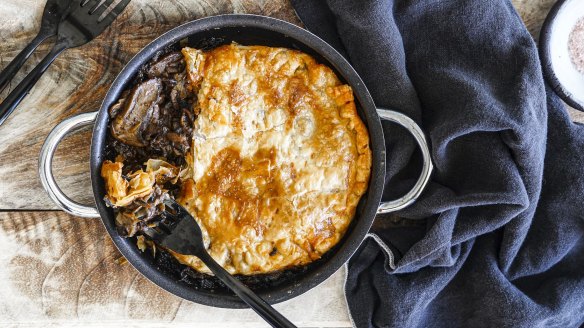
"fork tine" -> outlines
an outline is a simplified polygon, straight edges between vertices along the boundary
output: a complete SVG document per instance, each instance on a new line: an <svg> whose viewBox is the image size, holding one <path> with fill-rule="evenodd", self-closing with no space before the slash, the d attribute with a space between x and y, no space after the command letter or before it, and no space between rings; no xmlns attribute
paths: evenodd
<svg viewBox="0 0 584 328"><path fill-rule="evenodd" d="M165 234L168 235L172 233L172 227L168 225L161 222L157 227L160 232Z"/></svg>
<svg viewBox="0 0 584 328"><path fill-rule="evenodd" d="M90 5L100 0L79 0L78 2L77 0L77 5L78 3L79 7L86 7L84 6Z"/></svg>
<svg viewBox="0 0 584 328"><path fill-rule="evenodd" d="M99 0L98 3L88 12L92 15L95 15L99 18L108 8L112 3L115 0Z"/></svg>
<svg viewBox="0 0 584 328"><path fill-rule="evenodd" d="M89 8L93 7L99 4L100 0L73 0L70 6L70 11L67 17L63 18L66 19L71 16L76 17L84 17L89 16Z"/></svg>
<svg viewBox="0 0 584 328"><path fill-rule="evenodd" d="M121 0L104 18L100 23L103 24L110 25L117 17L120 13L122 13L126 6L129 4L130 0Z"/></svg>
<svg viewBox="0 0 584 328"><path fill-rule="evenodd" d="M181 207L180 206L175 200L170 199L164 202L165 207L167 207L171 209L175 214L180 212Z"/></svg>
<svg viewBox="0 0 584 328"><path fill-rule="evenodd" d="M163 236L164 235L154 229L147 227L146 227L142 229L142 230L146 236L153 240L160 240Z"/></svg>

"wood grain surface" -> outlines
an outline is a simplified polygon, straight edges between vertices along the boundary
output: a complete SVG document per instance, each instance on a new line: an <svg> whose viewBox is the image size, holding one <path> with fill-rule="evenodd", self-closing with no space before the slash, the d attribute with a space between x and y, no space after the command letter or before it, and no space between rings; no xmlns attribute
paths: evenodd
<svg viewBox="0 0 584 328"><path fill-rule="evenodd" d="M207 307L183 301L150 283L128 264L121 263L120 256L98 220L76 218L60 212L45 194L38 180L37 169L38 153L47 134L57 123L72 115L97 109L110 84L126 62L146 44L162 33L180 24L197 18L224 13L254 13L277 17L299 24L291 5L285 0L133 0L126 10L104 34L85 46L67 51L59 57L15 113L0 128L0 206L0 280L0 326L26 327L31 326L120 326L161 327L172 322L172 326L220 326L247 327L266 326L251 310L226 310ZM300 326L346 327L351 325L342 291L344 268L320 286L297 298L276 307ZM43 0L0 0L0 67L4 67L36 33L44 4ZM90 129L86 128L68 137L58 149L54 165L54 171L62 188L73 198L88 203L92 202L88 170ZM554 0L513 0L529 30L536 39L541 25ZM48 45L43 45L17 77L18 82L48 51ZM574 119L584 123L583 113L571 111ZM5 89L0 99L8 95Z"/></svg>
<svg viewBox="0 0 584 328"><path fill-rule="evenodd" d="M98 220L77 218L57 211L42 212L22 212L0 213L0 243L4 248L0 254L0 310L0 326L17 322L24 326L52 322L56 324L84 324L98 321L100 325L117 325L123 322L143 327L143 319L155 325L172 322L176 325L188 324L202 327L223 325L237 327L256 326L262 321L250 310L227 310L209 307L181 300L154 285L123 260ZM346 326L349 322L345 301L341 288L344 272L340 271L317 288L290 301L280 304L275 307L300 326Z"/></svg>
<svg viewBox="0 0 584 328"><path fill-rule="evenodd" d="M57 59L18 108L0 128L0 136L10 141L0 144L0 177L13 177L0 182L0 209L57 209L43 191L36 173L38 154L46 136L55 125L64 119L79 113L97 110L112 81L134 54L159 35L183 23L206 16L228 13L245 13L262 14L299 23L289 3L283 0L261 1L215 0L203 1L181 0L133 0L110 28L93 41L81 47L68 50ZM38 0L1 0L0 13L6 19L0 20L0 66L4 67L32 38L38 29L44 1ZM90 133L88 129L76 137L66 139L62 144L54 162L54 170L62 187L74 199L91 203L88 180L88 149ZM43 45L27 63L26 68L15 78L16 83L48 52L48 45ZM0 96L2 100L8 94L6 89Z"/></svg>

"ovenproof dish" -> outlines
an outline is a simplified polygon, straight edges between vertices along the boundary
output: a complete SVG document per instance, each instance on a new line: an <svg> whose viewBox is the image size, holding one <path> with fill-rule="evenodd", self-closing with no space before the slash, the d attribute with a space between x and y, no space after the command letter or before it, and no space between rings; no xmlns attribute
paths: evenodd
<svg viewBox="0 0 584 328"><path fill-rule="evenodd" d="M292 49L262 46L244 46L233 43L205 51L188 47L182 48L182 54L173 53L163 56L147 66L144 80L125 93L109 112L112 117L111 134L118 140L111 143L119 151L114 162L106 160L101 167L107 190L106 201L117 210L117 220L129 236L135 235L145 226L158 224L156 213L163 207L163 197L175 197L195 217L202 229L206 245L211 256L231 273L249 275L267 273L307 264L318 259L340 241L353 217L356 207L368 184L371 162L368 133L357 113L351 87L341 82L332 70L305 53ZM210 272L197 257L170 252L182 263L203 272ZM123 172L124 164L139 170ZM143 153L138 159L131 151ZM144 239L139 237L140 246L144 248ZM169 153L160 143L170 146Z"/></svg>
<svg viewBox="0 0 584 328"><path fill-rule="evenodd" d="M238 278L269 303L276 303L296 297L321 283L339 269L357 249L366 236L377 213L387 213L406 207L416 200L429 180L433 168L428 147L423 132L413 120L398 112L377 108L362 80L346 60L327 43L302 28L277 19L253 15L222 15L196 20L177 27L157 38L135 55L119 74L105 95L99 111L75 115L56 126L47 138L40 154L39 165L40 180L48 194L62 209L76 216L100 218L108 234L123 256L144 276L163 289L187 300L216 307L239 308L247 306L213 276L202 273L178 262L175 257L165 252L156 252L156 257L149 251L141 251L137 246L137 237L128 238L118 226L113 208L103 201L107 191L100 171L105 160L115 161L109 138L112 121L110 111L121 98L126 90L131 90L140 76L146 73L143 68L155 58L186 47L208 50L233 43L299 50L332 70L342 83L351 87L358 116L366 127L371 151L370 179L365 193L361 196L352 219L341 240L319 259L305 265L264 274L238 275ZM80 204L70 199L59 189L51 170L51 163L55 149L62 138L71 131L85 125L93 125L90 156L90 173L95 203L89 206ZM398 199L380 203L383 191L386 165L385 142L380 119L388 120L403 126L411 133L420 149L423 161L421 173L411 190ZM174 145L162 140L160 144L170 154L180 150L181 139L172 134ZM152 171L164 165L159 162L150 164ZM181 119L177 114L172 124L181 124ZM387 155L389 161L395 154L390 151ZM411 163L417 167L421 163Z"/></svg>

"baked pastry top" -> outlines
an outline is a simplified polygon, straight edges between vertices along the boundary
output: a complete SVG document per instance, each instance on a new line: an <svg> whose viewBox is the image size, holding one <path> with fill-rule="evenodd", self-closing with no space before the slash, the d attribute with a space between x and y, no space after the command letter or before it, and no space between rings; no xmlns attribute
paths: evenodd
<svg viewBox="0 0 584 328"><path fill-rule="evenodd" d="M190 211L202 228L206 245L211 256L232 274L259 274L307 264L319 258L341 240L353 217L358 201L368 187L371 162L368 133L356 110L351 87L342 83L332 70L305 53L283 48L229 44L208 51L186 48L182 49L191 89L197 96L192 146L187 158L189 172L183 182L178 201ZM179 261L203 272L210 272L197 257L172 253Z"/></svg>

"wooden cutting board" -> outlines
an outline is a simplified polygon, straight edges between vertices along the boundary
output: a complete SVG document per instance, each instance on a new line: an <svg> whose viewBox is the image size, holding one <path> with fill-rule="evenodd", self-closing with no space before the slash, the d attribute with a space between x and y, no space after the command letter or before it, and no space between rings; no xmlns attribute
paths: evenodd
<svg viewBox="0 0 584 328"><path fill-rule="evenodd" d="M103 35L83 47L67 51L59 57L14 114L0 128L0 214L0 326L123 326L158 327L167 325L178 326L216 326L253 327L266 325L250 310L222 310L183 301L150 283L129 265L119 263L120 256L98 220L76 218L59 211L43 191L37 176L38 153L47 134L60 121L75 114L96 110L115 76L136 52L158 35L180 24L197 18L224 13L251 13L272 16L300 24L287 0L133 0L126 10ZM342 289L344 274L344 268L320 286L295 299L275 306L299 326L343 327L351 325ZM42 0L1 0L0 8L0 67L4 67L36 33L44 4ZM75 199L90 203L92 199L89 182L88 165L90 131L86 128L66 139L59 148L55 160L54 171L62 188ZM532 35L536 36L553 0L513 0ZM44 44L16 78L18 82L49 49ZM573 117L584 122L584 117L580 114ZM7 95L5 90L0 99Z"/></svg>

